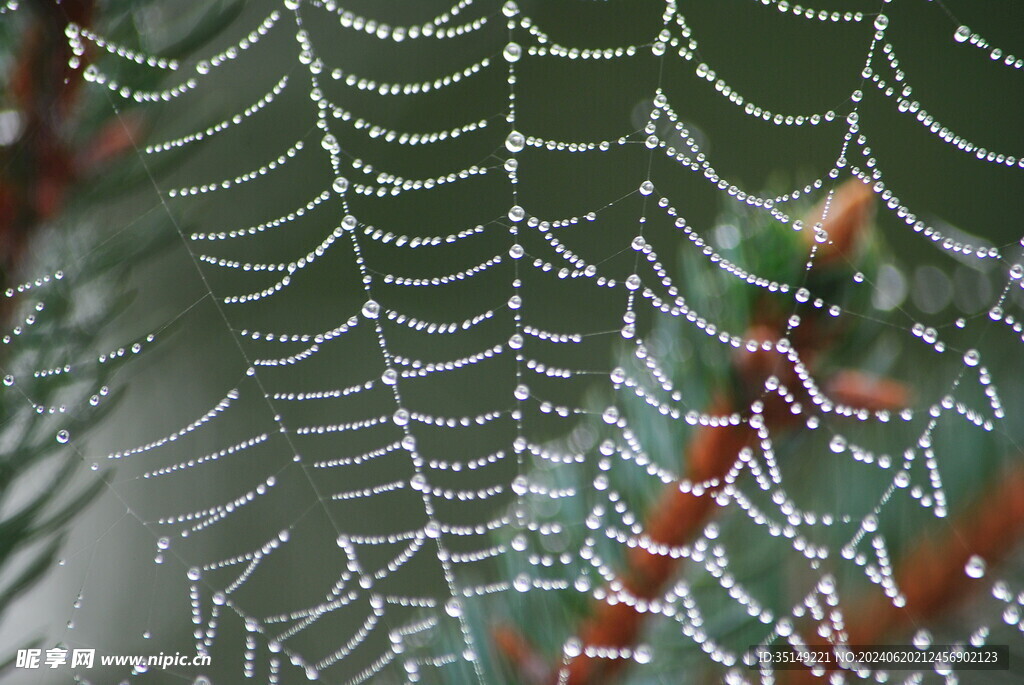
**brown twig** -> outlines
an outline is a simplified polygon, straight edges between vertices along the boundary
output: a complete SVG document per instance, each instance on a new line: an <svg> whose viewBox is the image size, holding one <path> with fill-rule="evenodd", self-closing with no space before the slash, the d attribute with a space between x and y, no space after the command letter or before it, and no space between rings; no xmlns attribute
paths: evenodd
<svg viewBox="0 0 1024 685"><path fill-rule="evenodd" d="M549 672L547 664L543 658L513 626L502 624L491 628L491 637L494 645L508 664L512 666L520 682L526 685L542 685L547 681Z"/></svg>
<svg viewBox="0 0 1024 685"><path fill-rule="evenodd" d="M965 567L970 557L977 555L990 564L996 564L1014 549L1013 543L1024 533L1024 466L1017 466L1007 472L1001 473L974 503L950 525L943 530L924 537L897 565L896 580L906 599L906 606L898 607L877 597L875 601L859 603L862 609L850 618L848 631L850 644L876 644L886 637L933 618L949 608L954 600L965 597L978 582L966 574Z"/></svg>
<svg viewBox="0 0 1024 685"><path fill-rule="evenodd" d="M702 529L715 511L714 488L699 497L669 485L649 512L646 523L646 531L653 542L674 546L683 545ZM818 265L827 268L850 253L867 228L873 202L873 192L862 183L855 181L843 185L835 195L823 227L831 239L819 251ZM751 442L754 434L747 424L725 427L702 427L696 430L686 449L686 477L691 481L721 481L734 463L739 452ZM628 604L597 602L579 634L586 645L622 648L634 645L643 627L644 616ZM640 598L657 597L679 568L680 560L635 548L630 551L622 576L626 591ZM734 360L734 371L745 389L758 393L769 375L775 375L793 391L799 392L801 386L792 370L779 353L760 351L738 355ZM877 381L873 389L867 376L852 373L832 379L836 389L872 408L906 400L906 391L894 381ZM623 660L603 660L581 655L568 665L568 685L582 685L606 682L623 667ZM803 333L794 343L805 363L812 365L825 351L831 340L815 333L814 318L809 317L797 331ZM772 397L765 402L765 418L774 430L790 425L793 419L780 398ZM785 329L780 321L754 323L747 336L760 340L777 340ZM712 413L728 413L742 409L744 399L721 394L710 409ZM821 206L810 215L811 224L817 223L823 212Z"/></svg>

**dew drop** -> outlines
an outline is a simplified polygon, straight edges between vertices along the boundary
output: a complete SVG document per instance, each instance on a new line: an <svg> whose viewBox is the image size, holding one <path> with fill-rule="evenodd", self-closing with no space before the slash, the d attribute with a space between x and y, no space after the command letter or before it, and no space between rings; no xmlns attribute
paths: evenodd
<svg viewBox="0 0 1024 685"><path fill-rule="evenodd" d="M833 453L841 453L846 450L847 444L846 438L840 435L836 435L830 440L829 447Z"/></svg>
<svg viewBox="0 0 1024 685"><path fill-rule="evenodd" d="M969 349L964 355L963 360L966 365L973 367L978 365L980 358L979 352L975 349Z"/></svg>
<svg viewBox="0 0 1024 685"><path fill-rule="evenodd" d="M451 617L456 618L462 615L463 612L461 600L453 597L446 602L445 609L446 613Z"/></svg>
<svg viewBox="0 0 1024 685"><path fill-rule="evenodd" d="M867 532L873 532L877 530L878 526L878 519L874 514L870 514L864 518L862 522L862 528Z"/></svg>
<svg viewBox="0 0 1024 685"><path fill-rule="evenodd" d="M346 177L340 176L336 177L332 185L333 189L336 193L343 194L348 190L349 186L349 181Z"/></svg>
<svg viewBox="0 0 1024 685"><path fill-rule="evenodd" d="M379 316L380 310L380 306L375 300L369 300L362 306L362 313L366 318L375 319Z"/></svg>
<svg viewBox="0 0 1024 685"><path fill-rule="evenodd" d="M874 21L874 25L875 29L879 31L883 31L887 28L889 24L889 20L886 14L878 14Z"/></svg>
<svg viewBox="0 0 1024 685"><path fill-rule="evenodd" d="M970 29L965 25L960 25L956 30L954 34L954 38L957 42L962 43L968 40L970 36Z"/></svg>
<svg viewBox="0 0 1024 685"><path fill-rule="evenodd" d="M968 577L976 579L982 578L986 572L986 562L979 555L972 555L968 560L965 566L965 572Z"/></svg>
<svg viewBox="0 0 1024 685"><path fill-rule="evenodd" d="M56 435L56 441L61 444L65 444L69 442L70 438L70 433L66 430L61 429Z"/></svg>
<svg viewBox="0 0 1024 685"><path fill-rule="evenodd" d="M519 592L527 592L531 587L530 577L525 573L523 573L516 576L513 582L514 589Z"/></svg>
<svg viewBox="0 0 1024 685"><path fill-rule="evenodd" d="M512 63L519 61L522 55L522 48L518 43L510 42L505 47L503 51L503 57L507 62Z"/></svg>
<svg viewBox="0 0 1024 685"><path fill-rule="evenodd" d="M921 629L913 636L912 641L913 645L919 649L928 649L932 642L932 634L926 629Z"/></svg>
<svg viewBox="0 0 1024 685"><path fill-rule="evenodd" d="M522 133L515 131L511 131L507 137L505 142L505 146L507 150L514 153L522 151L525 146L525 138Z"/></svg>

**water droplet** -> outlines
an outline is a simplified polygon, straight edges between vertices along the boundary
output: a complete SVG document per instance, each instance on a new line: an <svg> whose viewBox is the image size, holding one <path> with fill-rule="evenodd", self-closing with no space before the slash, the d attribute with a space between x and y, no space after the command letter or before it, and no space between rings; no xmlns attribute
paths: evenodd
<svg viewBox="0 0 1024 685"><path fill-rule="evenodd" d="M381 376L382 382L388 385L395 385L397 381L398 375L397 370L388 368L384 371Z"/></svg>
<svg viewBox="0 0 1024 685"><path fill-rule="evenodd" d="M400 426L404 426L408 424L410 419L409 412L404 409L400 409L393 413L393 420L396 425Z"/></svg>
<svg viewBox="0 0 1024 685"><path fill-rule="evenodd" d="M638 289L641 284L641 280L639 276L634 273L627 278L625 282L626 286L629 290L634 291Z"/></svg>
<svg viewBox="0 0 1024 685"><path fill-rule="evenodd" d="M168 537L160 537L157 542L157 548L161 550L165 550L169 548L170 544L170 541Z"/></svg>
<svg viewBox="0 0 1024 685"><path fill-rule="evenodd" d="M514 153L522 151L525 146L525 137L519 131L513 131L508 134L505 142L505 146L507 150Z"/></svg>
<svg viewBox="0 0 1024 685"><path fill-rule="evenodd" d="M510 42L505 47L503 51L503 57L507 62L512 63L519 61L522 55L522 48L518 43Z"/></svg>
<svg viewBox="0 0 1024 685"><path fill-rule="evenodd" d="M512 17L519 13L519 8L517 4L514 0L508 0L504 4L502 8L502 13L507 17Z"/></svg>
<svg viewBox="0 0 1024 685"><path fill-rule="evenodd" d="M645 180L639 187L639 191L641 195L648 196L654 191L654 187L653 183L649 180Z"/></svg>
<svg viewBox="0 0 1024 685"><path fill-rule="evenodd" d="M226 597L225 593L219 591L213 594L212 599L213 604L220 606L224 605L226 602Z"/></svg>
<svg viewBox="0 0 1024 685"><path fill-rule="evenodd" d="M965 572L967 576L976 579L982 578L986 572L986 562L979 555L972 555L968 560L965 566Z"/></svg>
<svg viewBox="0 0 1024 685"><path fill-rule="evenodd" d="M980 358L979 352L975 349L971 349L964 353L963 361L966 365L973 367L978 365Z"/></svg>
<svg viewBox="0 0 1024 685"><path fill-rule="evenodd" d="M522 206L517 205L510 208L508 212L508 216L510 220L514 222L518 222L522 221L525 217L525 211Z"/></svg>
<svg viewBox="0 0 1024 685"><path fill-rule="evenodd" d="M613 424L617 422L619 417L619 413L617 408L613 407L607 407L602 414L602 418L605 423L609 424Z"/></svg>
<svg viewBox="0 0 1024 685"><path fill-rule="evenodd" d="M624 382L626 376L625 371L620 367L616 367L618 368L613 369L610 375L611 380L613 383L620 384Z"/></svg>
<svg viewBox="0 0 1024 685"><path fill-rule="evenodd" d="M446 602L445 609L446 613L450 616L454 618L458 617L462 615L462 605L460 600L453 597Z"/></svg>
<svg viewBox="0 0 1024 685"><path fill-rule="evenodd" d="M201 569L197 567L190 567L187 572L187 578L192 581L197 581L201 578L202 574Z"/></svg>
<svg viewBox="0 0 1024 685"><path fill-rule="evenodd" d="M70 433L66 430L61 429L56 436L56 440L58 443L65 444L70 441Z"/></svg>
<svg viewBox="0 0 1024 685"><path fill-rule="evenodd" d="M514 397L519 400L526 400L529 396L529 389L525 384L517 385L514 391Z"/></svg>
<svg viewBox="0 0 1024 685"><path fill-rule="evenodd" d="M518 243L511 246L509 250L509 256L514 259L521 259L524 255L524 250L522 246Z"/></svg>
<svg viewBox="0 0 1024 685"><path fill-rule="evenodd" d="M862 524L862 528L867 532L873 532L877 530L878 526L878 521L877 516L873 514L869 514L863 519Z"/></svg>
<svg viewBox="0 0 1024 685"><path fill-rule="evenodd" d="M362 306L362 312L364 316L371 319L375 319L379 316L380 310L380 306L375 300L369 300Z"/></svg>
<svg viewBox="0 0 1024 685"><path fill-rule="evenodd" d="M889 20L886 14L878 14L874 21L874 25L875 29L879 31L883 31L887 28L889 24Z"/></svg>
<svg viewBox="0 0 1024 685"><path fill-rule="evenodd" d="M652 651L650 647L646 645L640 645L633 650L633 657L636 662L640 664L646 664L650 662L652 658Z"/></svg>
<svg viewBox="0 0 1024 685"><path fill-rule="evenodd" d="M926 649L932 644L932 634L926 629L921 629L913 636L912 641L913 645L919 649Z"/></svg>
<svg viewBox="0 0 1024 685"><path fill-rule="evenodd" d="M334 191L340 194L344 193L348 190L349 186L349 181L346 177L340 176L334 179L334 181L332 186Z"/></svg>
<svg viewBox="0 0 1024 685"><path fill-rule="evenodd" d="M15 383L15 379L13 375L8 374L4 376L3 381L3 385L10 387Z"/></svg>
<svg viewBox="0 0 1024 685"><path fill-rule="evenodd" d="M962 43L968 40L970 36L970 29L965 25L960 25L956 30L954 34L954 38L957 42Z"/></svg>
<svg viewBox="0 0 1024 685"><path fill-rule="evenodd" d="M846 450L847 442L845 438L841 435L835 435L831 440L829 444L831 451L838 454Z"/></svg>
<svg viewBox="0 0 1024 685"><path fill-rule="evenodd" d="M514 589L520 592L527 592L532 586L529 576L525 573L521 573L514 578L513 585Z"/></svg>

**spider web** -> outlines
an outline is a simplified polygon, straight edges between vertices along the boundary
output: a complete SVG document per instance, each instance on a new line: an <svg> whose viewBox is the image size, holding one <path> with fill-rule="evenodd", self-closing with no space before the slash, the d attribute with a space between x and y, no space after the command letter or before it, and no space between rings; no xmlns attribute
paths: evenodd
<svg viewBox="0 0 1024 685"><path fill-rule="evenodd" d="M929 216L917 188L899 189L917 160L889 159L872 122L895 114L958 165L991 167L1002 179L1024 168L1014 150L972 142L988 137L1019 144L1019 136L991 133L980 121L942 122L943 103L916 100L912 54L924 49L908 30L918 16L938 17L949 30L932 36L961 60L1018 78L1024 62L959 22L940 2L900 11L887 2L834 11L774 0L722 3L762 28L783 25L861 49L833 51L846 70L816 89L782 74L771 86L736 73L706 10L671 2L532 5L463 0L432 15L423 7L366 4L365 15L331 0L248 6L225 48L185 63L118 44L84 27L66 27L75 54L99 54L80 74L119 111L128 103L170 113L137 153L152 175L159 210L175 220L185 257L147 287L181 283L196 301L131 339L150 342L172 321L201 341L162 359L144 395L160 416L116 428L118 448L95 455L64 431L57 440L78 452L89 475L106 478L117 525L157 555L139 611L97 642L117 653L129 633L217 657L197 682L399 681L499 682L486 617L528 597L552 604L565 597L638 606L662 627L631 648L585 644L572 624L558 627L552 667L562 683L579 655L633 662L632 675L666 678L675 639L731 681L768 682L769 672L751 670L690 587L700 577L727 595L716 611L748 617L761 631L745 645L814 641L793 626L812 619L821 638L841 633L850 598L835 569L850 566L894 607L907 601L889 551L919 530L906 511L942 520L967 496L945 473L963 479L978 456L943 447L943 430L995 435L989 465L1020 450L984 342L998 339L993 355L1019 355L1020 244L975 237ZM906 279L894 268L847 279L873 296L873 305L829 301L807 287L809 274L833 240L825 228L839 186L852 176L870 185L895 244L932 244L944 288L967 289L944 274L984 272L995 285L983 305L960 316L944 305L925 318L901 308ZM904 411L866 410L837 401L789 341L816 310L838 320L876 321L935 376ZM701 341L700 359L761 352L777 356L800 380L803 404L772 376L749 404L724 413L709 411L673 372L672 341L683 330ZM701 97L795 153L785 190L767 194L726 171L686 112ZM783 464L762 411L769 394L785 399L815 457L871 471L857 500L798 505L809 486ZM668 548L652 540L626 490L668 485L709 499L754 529L729 535L714 519L687 545ZM680 253L746 291L762 292L793 315L779 340L762 340L692 290L675 265ZM782 281L729 256L748 237L743 223L707 230L709 198L752 220L815 236L791 279ZM740 451L725 481L691 482L677 455L688 430L746 424L761 437L756 449ZM804 569L804 593L785 607L744 584L748 537L782 540L773 553ZM962 572L985 586L994 604L950 640L983 645L995 624L1021 625L1020 579L997 577L974 555ZM634 597L618 576L625 549L692 561L689 576L650 599ZM72 645L89 619L103 623L103 589L120 581L90 569L113 543L108 528L77 553L90 559L63 641ZM197 102L224 100L227 87L253 94L227 116L195 128ZM138 91L107 67L122 62L167 73L164 90ZM116 676L164 681L159 670L138 668ZM820 224L802 222L810 202L823 202ZM163 157L187 154L168 174L157 172ZM130 341L108 357L147 351ZM812 156L817 170L797 183Z"/></svg>

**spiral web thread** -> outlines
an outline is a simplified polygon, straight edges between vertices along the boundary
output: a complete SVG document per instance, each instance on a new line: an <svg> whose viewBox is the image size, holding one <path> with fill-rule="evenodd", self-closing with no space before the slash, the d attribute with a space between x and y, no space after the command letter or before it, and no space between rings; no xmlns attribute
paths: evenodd
<svg viewBox="0 0 1024 685"><path fill-rule="evenodd" d="M100 475L111 465L130 462L145 471L131 483L162 492L204 478L203 470L232 463L239 489L230 498L149 518L112 479L110 491L155 538L160 572L185 577L197 652L216 650L220 625L236 618L246 630L236 672L274 683L310 678L350 683L387 679L488 682L481 655L488 638L467 619L469 606L504 593L580 593L604 601L637 602L615 582L616 564L602 560L589 536L579 548L547 553L541 540L559 527L526 504L537 498L586 500L588 528L623 545L690 559L718 580L737 604L765 626L765 643L794 636L794 621L806 614L841 631L843 591L819 563L826 558L860 566L896 607L903 601L878 523L894 499L911 498L934 517L947 516L941 450L931 439L938 422L955 419L971 430L997 431L1007 417L998 391L977 349L948 347L939 329L1010 329L1020 338L1014 294L1022 285L1019 246L970 245L928 223L890 188L860 126L862 100L874 97L921 123L939 145L953 146L970 163L1024 170L1024 158L979 146L943 125L918 102L888 35L884 2L875 12L814 10L783 1L748 2L749 11L862 31L866 47L855 89L840 109L798 114L774 111L747 99L701 60L698 36L675 1L665 2L659 30L646 43L595 48L563 46L514 3L461 1L424 23L396 27L349 11L332 0L285 0L229 49L186 63L124 48L85 28L69 25L65 34L75 53L102 55L79 72L117 108L124 100L155 108L202 94L206 80L228 63L257 60L261 42L292 34L294 62L266 74L266 94L216 124L137 149L143 162L226 138L272 110L289 90L306 94L305 117L292 144L267 151L265 164L194 184L155 188L170 216L194 202L225 202L242 185L268 183L305 156L329 168L295 205L251 225L180 235L206 292L236 344L239 383L196 420L99 458L80 455ZM801 320L793 317L785 338L769 344L720 327L689 305L662 259L688 246L750 288L765 290L798 313L815 307L835 317L858 316L794 283L772 281L727 260L687 222L671 191L644 175L629 181L630 193L567 217L537 216L520 196L520 183L543 156L601 156L625 148L653 163L666 159L720 190L723 198L829 242L821 226L803 226L788 209L803 198L829 202L839 182L852 175L871 185L884 212L955 258L996 262L1004 278L984 315L933 326L913 322L899 329L907 344L961 359L944 396L892 415L845 406L829 398L787 341ZM660 70L670 61L688 64L694 76L685 87L710 89L766 128L827 130L838 151L830 168L810 183L770 198L720 177L660 81L650 93L641 128L607 140L548 139L520 122L517 71L527 62L613 63L652 55ZM830 455L862 462L888 475L869 513L801 511L789 497L758 402L729 415L712 415L683 403L638 325L638 317L678 317L725 348L776 353L795 369L813 403L791 408L808 427L832 431L835 416L870 424L905 423L921 430L900 456L881 459L839 431L828 440ZM691 546L661 550L617 499L600 467L589 488L549 488L531 478L533 462L605 464L609 458L633 466L651 479L716 498L722 508L738 508L767 534L784 536L818 577L808 596L780 613L732 582L729 551L716 543L713 522ZM679 472L678 459L651 456L621 411L622 397L643 397L653 412L690 425L750 425L762 437L761 449L742 455L726 483L690 483ZM466 200L478 176L502 179L504 212L479 225L408 235L371 222L364 207L451 189ZM508 85L505 109L490 116L431 131L407 132L365 119L345 99L413 102L488 78ZM297 332L275 330L273 320L254 326L244 308L290 299L294 286L329 255L337 255L361 291L351 312L320 312L324 325ZM464 65L422 81L361 77L322 54L324 34L344 40L357 34L388 51L419 40L457 51ZM347 141L367 138L398 148L428 148L476 136L494 139L494 153L452 172L415 179L390 173L346 152ZM615 296L622 329L551 330L533 322L552 302L534 296L529 282L537 275ZM314 558L332 577L313 601L271 613L241 592L275 556ZM680 641L693 641L737 680L763 677L700 628L700 613L682 584L642 608L678 623ZM566 366L551 351L619 335L652 372L646 377ZM262 544L211 558L191 557L187 543L257 509L273 511L281 525L261 531ZM409 401L417 384L467 371L506 400L465 413L447 413L443 402ZM394 294L409 287L443 300L447 287L485 282L491 307L443 322L422 315ZM345 383L293 381L293 371L329 349L340 358L370 343L380 368L338 373ZM603 423L613 437L573 455L554 450L532 425L543 414L561 421L566 432L582 421ZM612 399L604 411L556 402L538 391L597 374ZM252 411L253 433L205 454L194 453L187 440L218 425L231 412ZM1023 589L991 576L982 558L972 558L963 573L985 583L1005 613L993 620L1018 623ZM615 245L578 239L607 212L631 200L642 207L632 230L619 225ZM168 72L165 90L138 92L103 71L111 59ZM987 52L993 69L1021 70L1022 62L954 21L948 40ZM295 637L318 631L333 613L355 615L330 651L303 652ZM457 445L462 431L495 428L491 452L464 458L422 438L427 433ZM485 348L452 357L417 358L409 340L452 345L470 334L490 339ZM437 256L470 241L486 246L485 258L453 273L439 273ZM291 230L300 234L280 261L257 261L251 242ZM650 645L628 649L587 648L600 658L633 660L639 670L661 658ZM308 549L295 538L312 517L327 521L335 537ZM809 542L816 527L849 528L848 544L834 550ZM531 571L484 583L497 558L517 555ZM644 228L656 215L675 224L676 244L656 245ZM306 423L293 406L338 402L334 420ZM397 529L385 514L399 502L420 512L417 523ZM100 362L141 353L156 333L142 333L138 341L98 357ZM492 36L489 53L466 54L458 42L477 34ZM774 510L757 510L744 492L751 487L774 492ZM415 259L414 273L395 272L379 255L408 254ZM427 559L442 588L424 592L414 582ZM634 253L632 272L605 271L609 256ZM386 459L385 477L368 484L355 471ZM458 474L490 472L490 486L459 487ZM967 386L979 386L987 404L973 407L956 396ZM564 636L565 665L584 649L576 635ZM7 295L27 298L50 281L46 276ZM458 635L457 647L440 651L431 634ZM982 623L960 639L983 644L989 629ZM310 238L294 227L304 220L316 224L318 237ZM794 400L771 379L762 390ZM61 432L56 439L77 450L74 437ZM255 452L268 457L242 466Z"/></svg>

